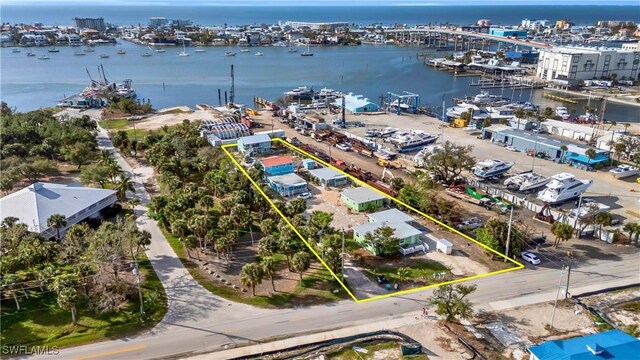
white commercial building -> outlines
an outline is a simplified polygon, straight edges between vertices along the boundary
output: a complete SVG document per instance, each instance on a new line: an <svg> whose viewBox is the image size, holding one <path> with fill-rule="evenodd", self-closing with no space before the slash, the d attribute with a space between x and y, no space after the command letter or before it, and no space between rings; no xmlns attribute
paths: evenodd
<svg viewBox="0 0 640 360"><path fill-rule="evenodd" d="M564 84L574 84L581 80L586 80L604 78L609 78L612 73L616 74L618 79L638 79L640 63L640 51L611 48L567 47L553 47L555 48L541 50L536 73L539 78Z"/></svg>
<svg viewBox="0 0 640 360"><path fill-rule="evenodd" d="M536 31L542 28L549 26L549 20L537 20L523 19L521 23L521 28L531 30L536 30Z"/></svg>

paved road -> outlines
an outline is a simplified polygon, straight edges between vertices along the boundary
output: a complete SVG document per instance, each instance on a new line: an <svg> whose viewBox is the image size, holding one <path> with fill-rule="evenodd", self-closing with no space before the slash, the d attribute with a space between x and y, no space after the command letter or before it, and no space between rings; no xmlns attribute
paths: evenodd
<svg viewBox="0 0 640 360"><path fill-rule="evenodd" d="M400 320L411 314L420 312L427 297L431 294L431 290L359 304L349 301L305 308L281 310L264 310L230 302L213 295L196 283L178 259L162 235L156 223L146 216L146 206L149 196L135 175L136 185L135 195L141 198L142 202L137 208L139 226L151 232L153 240L147 253L166 290L169 303L168 313L158 326L144 334L61 350L59 358L70 359L152 359L193 352L204 352L220 350L228 346L240 346L275 337L282 337L365 324L378 321ZM560 274L558 270L532 267L524 270L477 280L478 290L471 298L477 308L492 309L501 309L548 300L555 292ZM584 262L575 267L571 277L572 283L577 287L603 288L622 283L640 283L640 265L637 254L610 257L606 260ZM100 146L113 151L113 147L105 132L101 131L98 138ZM133 174L132 168L117 154L113 154L126 172ZM50 359L50 355L33 358Z"/></svg>

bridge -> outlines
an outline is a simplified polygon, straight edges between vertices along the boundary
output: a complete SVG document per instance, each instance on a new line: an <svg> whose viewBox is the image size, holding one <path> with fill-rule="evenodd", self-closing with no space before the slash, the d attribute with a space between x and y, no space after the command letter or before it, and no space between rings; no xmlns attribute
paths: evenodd
<svg viewBox="0 0 640 360"><path fill-rule="evenodd" d="M544 49L551 49L553 46L547 43L536 42L527 40L493 35L483 33L462 31L445 28L414 28L412 29L401 29L387 30L386 33L395 35L397 41L407 42L411 43L432 45L436 47L447 47L451 41L449 37L453 37L454 46L454 50L457 50L459 37L462 37L462 45L461 49L464 49L465 37L467 40L468 45L471 39L482 41L482 48L483 50L488 41L495 41L501 43L506 43L526 47Z"/></svg>

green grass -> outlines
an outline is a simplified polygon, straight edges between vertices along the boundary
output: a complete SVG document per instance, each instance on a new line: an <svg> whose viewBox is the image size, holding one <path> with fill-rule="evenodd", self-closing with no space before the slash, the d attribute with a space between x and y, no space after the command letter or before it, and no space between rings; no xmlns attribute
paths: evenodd
<svg viewBox="0 0 640 360"><path fill-rule="evenodd" d="M374 354L378 351L392 349L398 349L398 353L402 359L428 359L427 355L423 354L407 356L401 356L400 343L392 341L388 341L384 342L377 342L365 344L359 344L345 347L339 350L330 352L325 355L332 360L358 360L380 358ZM357 346L368 350L367 354L356 352L353 348L353 346Z"/></svg>
<svg viewBox="0 0 640 360"><path fill-rule="evenodd" d="M87 343L123 337L134 334L153 327L162 319L167 310L166 296L162 286L148 259L144 258L140 262L140 268L146 279L142 284L145 313L145 317L141 320L139 312L139 305L137 293L121 311L102 314L95 313L87 308L86 303L80 303L78 307L78 325L72 325L70 311L64 310L58 307L55 293L50 292L42 293L38 291L31 291L29 299L20 299L21 310L16 310L13 300L9 299L2 302L1 331L1 345L21 345L34 346L38 345L59 346L75 346Z"/></svg>
<svg viewBox="0 0 640 360"><path fill-rule="evenodd" d="M449 272L448 268L438 262L430 260L418 260L411 266L404 266L409 270L409 274L406 280L422 281L427 283L431 281L431 276L435 273L444 271ZM392 283L399 283L400 281L397 272L401 266L396 267L390 266L381 266L379 267L370 267L366 270L369 274L369 276L374 278L379 275L383 275Z"/></svg>
<svg viewBox="0 0 640 360"><path fill-rule="evenodd" d="M274 294L270 296L247 296L228 286L220 285L212 281L201 274L196 264L188 259L185 248L180 240L168 232L164 229L161 230L173 249L192 276L198 283L214 294L232 301L265 308L289 308L297 305L304 304L310 305L340 300L348 298L348 294L336 283L326 269L322 269L313 275L303 276L303 287L297 286L293 293L286 293L282 292ZM279 261L285 261L283 255L275 254L274 257ZM331 291L335 289L340 289L336 295ZM271 281L267 278L262 281Z"/></svg>
<svg viewBox="0 0 640 360"><path fill-rule="evenodd" d="M177 108L171 110L162 112L161 114L176 114L189 113L193 113L193 110L185 111L181 109Z"/></svg>
<svg viewBox="0 0 640 360"><path fill-rule="evenodd" d="M636 301L632 302L629 302L622 305L620 307L625 310L632 312L640 312L640 301Z"/></svg>
<svg viewBox="0 0 640 360"><path fill-rule="evenodd" d="M130 122L126 119L107 119L99 121L99 126L108 130L117 130L127 128Z"/></svg>

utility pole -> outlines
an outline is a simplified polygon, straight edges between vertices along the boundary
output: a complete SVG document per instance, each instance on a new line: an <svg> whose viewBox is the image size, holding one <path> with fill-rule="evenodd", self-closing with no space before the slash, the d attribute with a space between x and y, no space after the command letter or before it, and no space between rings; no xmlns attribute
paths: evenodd
<svg viewBox="0 0 640 360"><path fill-rule="evenodd" d="M569 291L570 277L571 272L574 261L573 257L572 259L571 257L569 264L567 268L567 278L565 294L565 299L567 299L569 295Z"/></svg>
<svg viewBox="0 0 640 360"><path fill-rule="evenodd" d="M143 299L140 282L140 277L138 265L137 256L134 255L134 266L133 273L135 277L136 275L136 282L139 295L140 309L140 315L143 316L144 314L144 306Z"/></svg>
<svg viewBox="0 0 640 360"><path fill-rule="evenodd" d="M581 207L583 196L584 193L581 193L579 199L577 210L577 214L575 222L574 221L573 231L575 231L578 225L578 223L580 220L581 211ZM577 234L577 235L578 240L581 236L581 231Z"/></svg>
<svg viewBox="0 0 640 360"><path fill-rule="evenodd" d="M508 230L506 243L505 254L504 262L507 262L508 256L509 258L510 243L511 233L512 223L513 211L514 207L512 203L510 213Z"/></svg>
<svg viewBox="0 0 640 360"><path fill-rule="evenodd" d="M231 65L231 75L230 73L231 80L230 97L230 103L233 104L235 103L235 84L234 69L234 65Z"/></svg>
<svg viewBox="0 0 640 360"><path fill-rule="evenodd" d="M554 304L552 316L550 324L550 327L553 328L553 325L555 317L557 305L561 287L563 276L564 278L564 265L563 268L561 272L561 275L559 280L558 287Z"/></svg>
<svg viewBox="0 0 640 360"><path fill-rule="evenodd" d="M343 283L344 281L344 271L345 253L344 251L345 247L345 232L343 228L342 233L342 249L341 258L342 262L341 269L341 276Z"/></svg>

